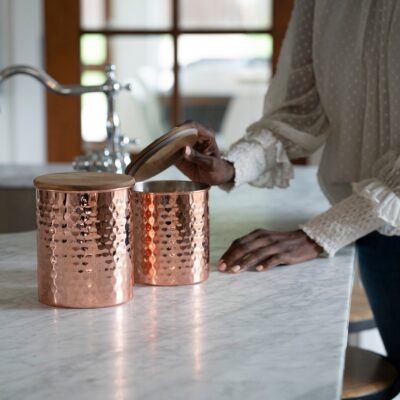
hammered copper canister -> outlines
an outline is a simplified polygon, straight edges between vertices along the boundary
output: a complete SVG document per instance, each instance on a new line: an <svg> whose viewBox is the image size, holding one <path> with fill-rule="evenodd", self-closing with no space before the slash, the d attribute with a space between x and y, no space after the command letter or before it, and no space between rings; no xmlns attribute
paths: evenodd
<svg viewBox="0 0 400 400"><path fill-rule="evenodd" d="M134 245L134 260L135 282L152 285L181 285L198 283L207 279L209 274L209 231L208 198L209 185L185 181L149 181L135 184L133 192Z"/></svg>
<svg viewBox="0 0 400 400"><path fill-rule="evenodd" d="M108 173L96 173L74 172L45 175L35 179L36 195L38 281L39 301L50 306L81 308L104 307L111 306L126 302L133 297L132 284L133 269L132 264L132 223L131 206L133 177Z"/></svg>

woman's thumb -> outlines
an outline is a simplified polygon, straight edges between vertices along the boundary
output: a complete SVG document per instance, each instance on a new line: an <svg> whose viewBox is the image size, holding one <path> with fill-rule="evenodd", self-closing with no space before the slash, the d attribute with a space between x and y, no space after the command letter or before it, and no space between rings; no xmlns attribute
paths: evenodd
<svg viewBox="0 0 400 400"><path fill-rule="evenodd" d="M185 149L184 154L184 158L189 161L195 163L195 164L207 167L213 167L214 165L214 157L212 156L205 155L199 152L188 146L186 146Z"/></svg>

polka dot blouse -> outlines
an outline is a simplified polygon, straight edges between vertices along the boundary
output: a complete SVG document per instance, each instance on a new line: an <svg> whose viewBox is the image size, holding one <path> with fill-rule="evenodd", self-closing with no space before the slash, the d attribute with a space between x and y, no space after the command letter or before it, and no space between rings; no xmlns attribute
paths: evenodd
<svg viewBox="0 0 400 400"><path fill-rule="evenodd" d="M333 206L330 210L306 223L300 227L331 255L342 247L375 230L387 235L400 235L400 2L396 0L298 0L295 5L281 53L277 70L266 95L263 116L248 128L243 138L231 146L226 158L235 164L236 184L248 183L261 187L286 187L293 176L291 159L308 156L324 144L323 154L319 170L320 185Z"/></svg>

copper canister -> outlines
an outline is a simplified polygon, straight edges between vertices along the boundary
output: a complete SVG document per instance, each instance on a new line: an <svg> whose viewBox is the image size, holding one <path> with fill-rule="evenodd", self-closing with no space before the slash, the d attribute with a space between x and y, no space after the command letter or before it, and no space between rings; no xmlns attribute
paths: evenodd
<svg viewBox="0 0 400 400"><path fill-rule="evenodd" d="M135 184L133 192L134 240L134 260L135 282L152 285L181 285L198 283L206 280L209 274L209 233L208 196L209 186L205 184L186 181L151 181Z"/></svg>
<svg viewBox="0 0 400 400"><path fill-rule="evenodd" d="M108 173L93 173L75 172L44 175L35 179L36 195L38 280L39 301L50 306L81 308L104 307L111 306L126 302L133 297L132 284L132 223L131 206L133 177Z"/></svg>

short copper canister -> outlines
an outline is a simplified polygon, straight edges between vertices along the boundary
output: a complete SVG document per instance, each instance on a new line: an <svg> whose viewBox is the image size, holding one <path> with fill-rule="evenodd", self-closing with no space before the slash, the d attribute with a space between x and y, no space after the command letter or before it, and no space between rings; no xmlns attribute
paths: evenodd
<svg viewBox="0 0 400 400"><path fill-rule="evenodd" d="M155 285L181 285L198 283L206 280L209 274L209 231L208 198L209 185L186 181L150 181L135 184L133 192L134 248L134 266L136 283Z"/></svg>
<svg viewBox="0 0 400 400"><path fill-rule="evenodd" d="M34 182L36 189L38 284L39 302L53 306L79 308L106 307L126 302L133 297L132 284L132 223L131 206L133 177L108 173L95 173L73 172L44 175L36 178Z"/></svg>

